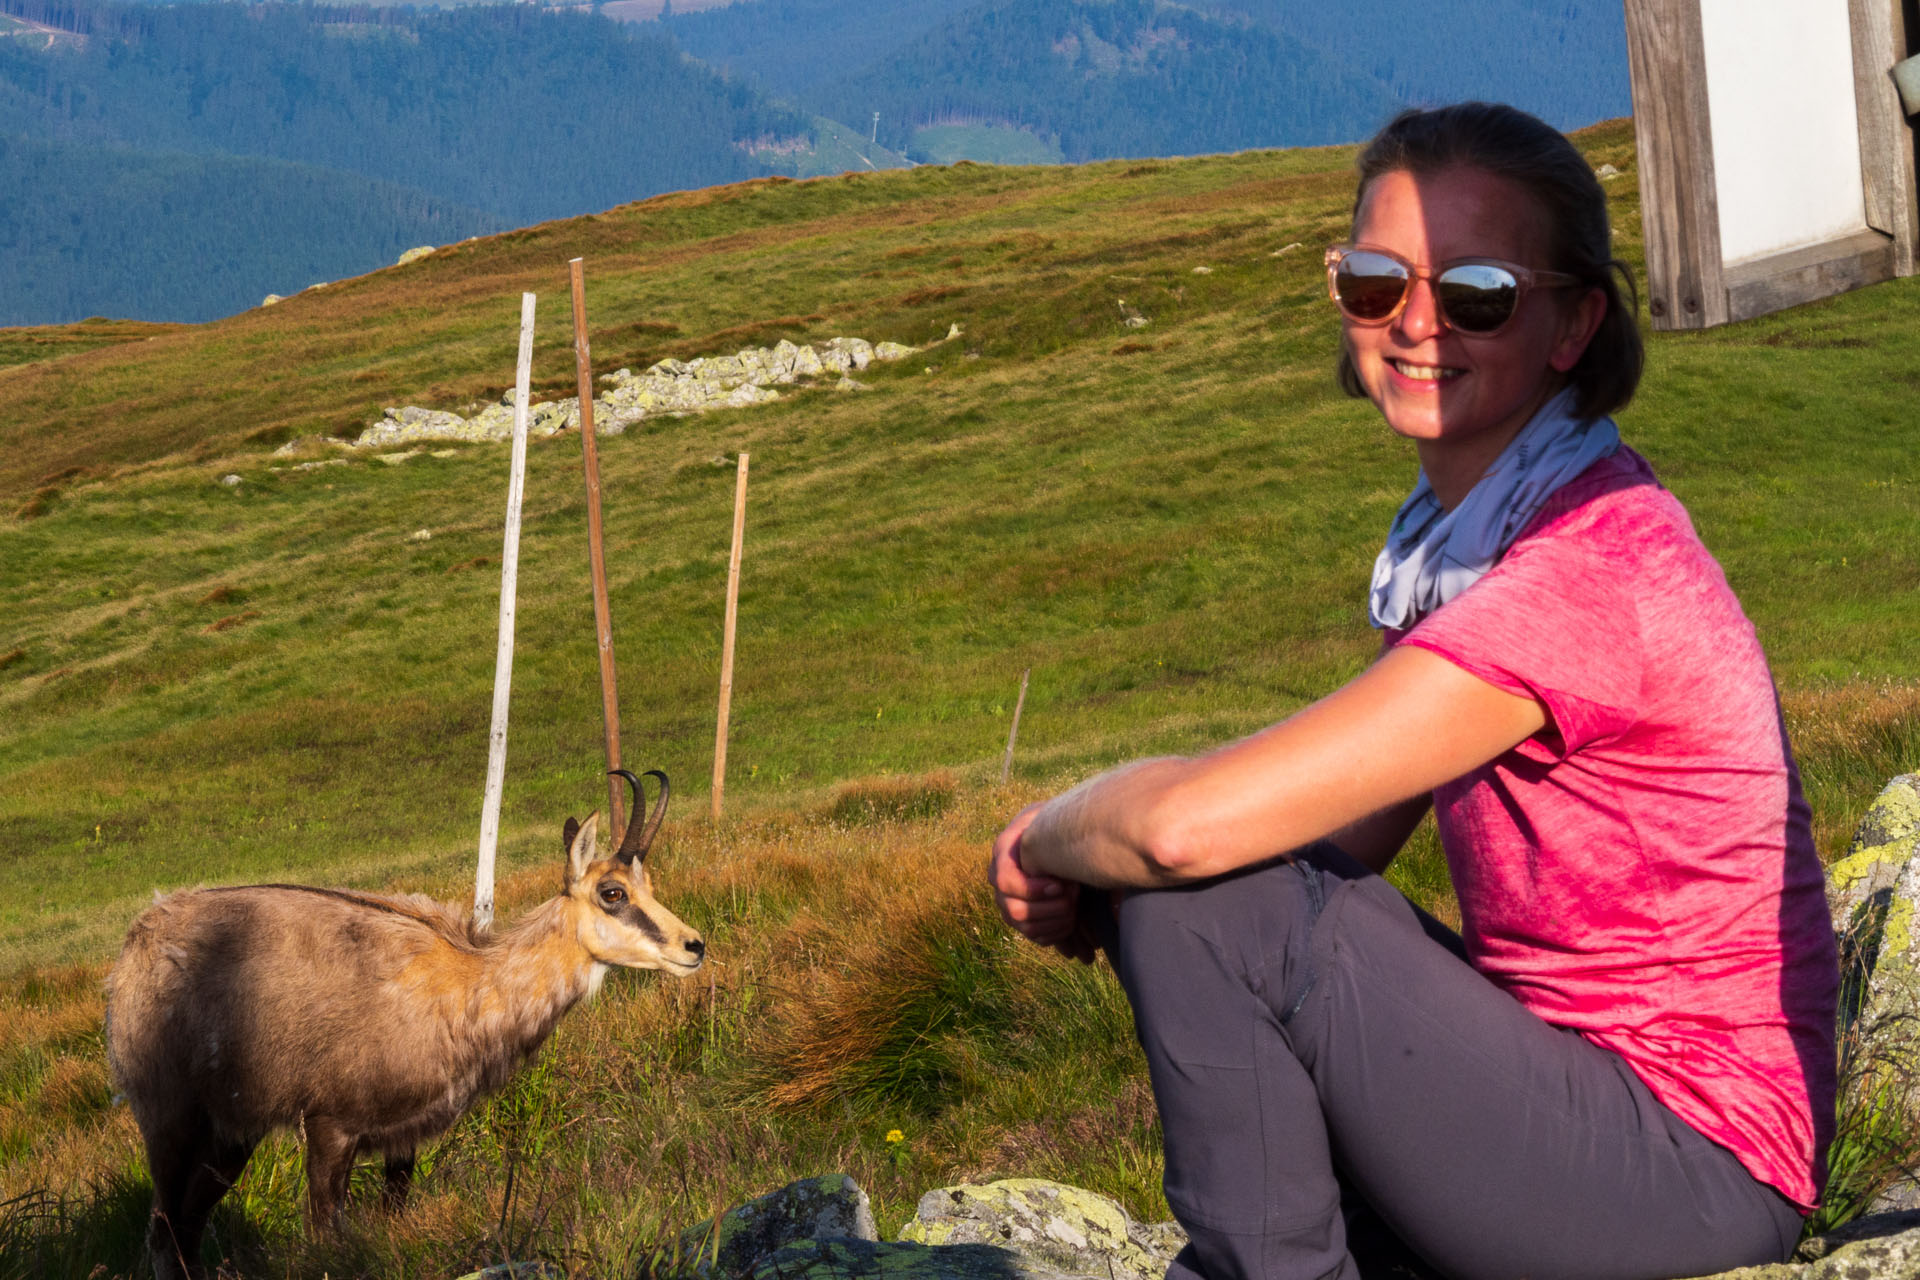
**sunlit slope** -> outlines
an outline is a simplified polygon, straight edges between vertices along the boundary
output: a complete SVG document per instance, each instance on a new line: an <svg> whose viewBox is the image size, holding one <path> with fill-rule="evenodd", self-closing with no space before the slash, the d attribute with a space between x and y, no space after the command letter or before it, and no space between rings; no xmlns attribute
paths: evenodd
<svg viewBox="0 0 1920 1280"><path fill-rule="evenodd" d="M1258 727L1325 691L1369 658L1362 591L1378 538L1414 474L1409 453L1329 378L1337 328L1323 298L1319 247L1345 233L1351 153L1333 150L1053 169L927 169L699 191L479 241L228 320L0 369L0 503L0 622L0 960L102 955L151 888L198 881L295 877L383 885L454 876L472 853L484 770L507 451L497 445L295 471L270 448L298 435L357 432L389 404L459 408L509 385L520 290L541 294L535 380L551 395L571 390L566 259L586 256L596 369L837 333L934 346L864 377L869 392L804 391L758 409L655 422L601 444L627 758L674 775L679 819L705 812L735 453L753 454L728 804L766 811L851 776L950 768L971 781L995 777L1021 671L1033 669L1015 770L1051 782L1136 752L1189 749ZM1920 287L1909 280L1712 334L1654 340L1649 381L1622 427L1688 504L1773 654L1829 849L1889 772L1920 764L1918 458L1911 429ZM577 437L532 449L507 787L506 858L521 865L554 857L560 819L600 802L598 698ZM1619 123L1584 137L1595 162L1613 162L1621 253L1639 257L1630 131Z"/></svg>

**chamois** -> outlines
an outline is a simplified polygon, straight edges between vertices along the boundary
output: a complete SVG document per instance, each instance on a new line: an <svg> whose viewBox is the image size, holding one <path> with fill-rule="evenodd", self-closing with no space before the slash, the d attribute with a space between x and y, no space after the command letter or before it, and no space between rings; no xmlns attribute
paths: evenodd
<svg viewBox="0 0 1920 1280"><path fill-rule="evenodd" d="M403 1208L417 1144L446 1130L477 1097L502 1085L577 1001L595 993L610 965L692 974L705 958L702 938L654 900L644 859L665 813L669 782L659 771L660 799L648 822L640 779L617 769L632 791L634 814L616 853L596 860L598 816L566 821L564 890L495 937L474 930L465 914L420 895L390 897L286 884L203 889L164 896L137 918L107 979L107 1049L113 1075L138 1122L155 1187L148 1242L158 1280L200 1274L199 1245L206 1221L261 1139L275 1128L298 1125L305 1130L309 1225L317 1231L336 1220L356 1155L371 1150L385 1155L385 1207Z"/></svg>

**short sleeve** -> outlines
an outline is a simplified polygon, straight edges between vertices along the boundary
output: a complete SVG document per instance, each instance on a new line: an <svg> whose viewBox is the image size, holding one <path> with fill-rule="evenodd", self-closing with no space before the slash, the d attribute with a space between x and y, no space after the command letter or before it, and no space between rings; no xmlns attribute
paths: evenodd
<svg viewBox="0 0 1920 1280"><path fill-rule="evenodd" d="M1521 539L1491 572L1412 628L1399 642L1431 651L1497 688L1538 698L1551 720L1550 729L1521 745L1521 754L1549 763L1622 732L1639 719L1644 651L1628 568L1563 526Z"/></svg>

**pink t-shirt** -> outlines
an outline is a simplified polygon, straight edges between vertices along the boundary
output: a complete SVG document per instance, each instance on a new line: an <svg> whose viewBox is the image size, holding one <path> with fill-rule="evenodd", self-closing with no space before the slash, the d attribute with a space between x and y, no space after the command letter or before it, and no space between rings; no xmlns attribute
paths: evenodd
<svg viewBox="0 0 1920 1280"><path fill-rule="evenodd" d="M1493 762L1435 791L1436 817L1461 909L1465 944L1475 966L1547 1022L1573 1029L1622 1057L1666 1106L1804 1209L1817 1203L1834 1116L1837 964L1820 865L1768 668L1751 624L1682 509L1639 455L1624 447L1559 490L1492 571L1394 641L1426 648L1495 686L1539 699L1549 726Z"/></svg>

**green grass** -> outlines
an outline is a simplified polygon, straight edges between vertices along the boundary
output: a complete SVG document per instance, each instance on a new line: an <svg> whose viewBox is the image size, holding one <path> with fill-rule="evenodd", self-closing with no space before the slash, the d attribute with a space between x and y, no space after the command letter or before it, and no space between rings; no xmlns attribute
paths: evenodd
<svg viewBox="0 0 1920 1280"><path fill-rule="evenodd" d="M463 897L477 831L493 665L506 450L487 446L302 470L270 448L293 437L356 432L399 403L458 409L508 386L519 291L541 293L534 379L547 395L572 392L565 260L586 256L595 369L838 334L930 344L914 358L867 372L868 392L799 391L760 409L649 423L600 445L626 760L670 772L679 790L660 847L665 899L714 943L714 988L619 978L599 1007L564 1024L542 1066L448 1135L416 1214L315 1244L299 1235L297 1150L266 1147L216 1221L217 1247L248 1275L434 1274L523 1250L608 1270L726 1204L829 1168L853 1171L896 1224L928 1185L991 1173L1063 1176L1161 1213L1151 1106L1111 982L1016 947L986 908L978 869L993 828L1023 802L1131 755L1199 749L1274 721L1358 671L1374 650L1362 608L1369 564L1415 464L1368 407L1338 394L1317 248L1345 232L1351 152L1328 150L1048 168L939 167L693 192L483 240L204 327L0 331L0 658L0 971L18 976L0 1011L0 1197L47 1192L0 1214L0 1231L128 1269L145 1167L100 1062L97 981L129 920L157 887L292 878ZM1920 579L1911 424L1920 283L1909 279L1708 334L1654 337L1646 386L1621 426L1686 504L1744 601L1774 664L1825 853L1837 852L1885 778L1920 765ZM507 908L549 891L562 819L601 803L599 699L577 439L530 449L502 854ZM753 454L725 825L705 822L735 454ZM1585 135L1590 156L1628 171L1611 187L1623 256L1641 254L1630 132L1618 123ZM1430 828L1394 868L1398 883L1445 916L1451 897ZM1012 789L992 789L1022 671L1032 669ZM837 1025L868 1037L837 1057Z"/></svg>

